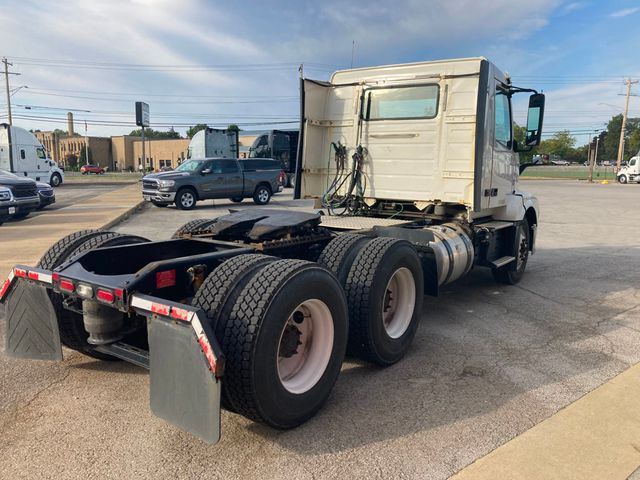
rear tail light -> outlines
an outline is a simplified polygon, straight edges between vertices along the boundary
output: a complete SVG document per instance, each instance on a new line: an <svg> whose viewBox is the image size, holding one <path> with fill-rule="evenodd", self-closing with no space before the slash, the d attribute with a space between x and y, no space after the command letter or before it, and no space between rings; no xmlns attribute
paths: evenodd
<svg viewBox="0 0 640 480"><path fill-rule="evenodd" d="M59 285L60 289L67 292L72 293L75 291L75 286L72 281L63 279L59 281Z"/></svg>
<svg viewBox="0 0 640 480"><path fill-rule="evenodd" d="M114 303L115 299L114 295L111 291L103 289L98 289L96 293L96 298L101 301L105 303Z"/></svg>

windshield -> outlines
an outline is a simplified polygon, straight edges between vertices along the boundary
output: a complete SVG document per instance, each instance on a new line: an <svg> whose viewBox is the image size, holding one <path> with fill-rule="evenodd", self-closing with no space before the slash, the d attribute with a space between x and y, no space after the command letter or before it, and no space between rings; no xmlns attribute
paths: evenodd
<svg viewBox="0 0 640 480"><path fill-rule="evenodd" d="M190 160L190 161L183 162L182 164L175 169L175 171L186 172L193 172L198 170L202 162Z"/></svg>

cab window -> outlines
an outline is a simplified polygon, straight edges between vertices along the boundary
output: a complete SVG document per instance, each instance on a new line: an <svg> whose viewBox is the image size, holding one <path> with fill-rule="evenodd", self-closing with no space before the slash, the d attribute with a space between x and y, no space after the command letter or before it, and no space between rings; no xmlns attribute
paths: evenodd
<svg viewBox="0 0 640 480"><path fill-rule="evenodd" d="M437 114L439 91L439 85L420 85L418 86L407 86L371 89L366 94L363 116L365 120L390 120L413 119L433 119Z"/></svg>
<svg viewBox="0 0 640 480"><path fill-rule="evenodd" d="M502 89L497 89L495 97L495 140L496 146L500 146L511 150L511 143L512 129L510 105L508 95Z"/></svg>
<svg viewBox="0 0 640 480"><path fill-rule="evenodd" d="M629 163L630 166L635 166L636 162L636 159L631 159Z"/></svg>
<svg viewBox="0 0 640 480"><path fill-rule="evenodd" d="M36 154L38 158L42 159L46 159L46 154L44 148L40 147L39 147L37 148L36 149Z"/></svg>

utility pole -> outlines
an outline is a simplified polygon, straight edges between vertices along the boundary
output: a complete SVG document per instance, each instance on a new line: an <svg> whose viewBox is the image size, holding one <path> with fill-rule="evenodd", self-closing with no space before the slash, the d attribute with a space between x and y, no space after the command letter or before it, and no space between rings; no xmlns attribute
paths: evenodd
<svg viewBox="0 0 640 480"><path fill-rule="evenodd" d="M353 68L355 52L355 40L352 40L352 45L351 62L351 68Z"/></svg>
<svg viewBox="0 0 640 480"><path fill-rule="evenodd" d="M89 165L88 154L89 149L89 145L87 129L87 123L85 119L85 165Z"/></svg>
<svg viewBox="0 0 640 480"><path fill-rule="evenodd" d="M589 174L588 179L589 183L593 183L593 172L592 151L592 138L590 133L589 135L588 154L588 158Z"/></svg>
<svg viewBox="0 0 640 480"><path fill-rule="evenodd" d="M10 99L9 75L20 75L20 73L12 72L8 72L8 65L13 66L13 64L9 62L6 57L3 57L2 62L4 65L4 71L6 88L6 92L8 115L8 121L9 125L12 125L12 115Z"/></svg>
<svg viewBox="0 0 640 480"><path fill-rule="evenodd" d="M629 77L626 82L627 88L625 103L625 107L622 121L618 151L616 169L616 173L620 168L624 153L625 134L626 126L628 115L629 99L631 95L631 85L640 82L637 80L633 81Z"/></svg>

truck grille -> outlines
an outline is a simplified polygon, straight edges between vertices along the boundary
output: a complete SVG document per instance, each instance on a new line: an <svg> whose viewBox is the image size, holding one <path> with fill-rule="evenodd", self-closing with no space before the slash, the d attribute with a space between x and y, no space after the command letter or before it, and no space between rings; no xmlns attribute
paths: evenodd
<svg viewBox="0 0 640 480"><path fill-rule="evenodd" d="M144 180L143 181L143 189L156 190L158 189L158 184L156 181Z"/></svg>
<svg viewBox="0 0 640 480"><path fill-rule="evenodd" d="M36 196L38 195L36 184L32 185L14 185L10 187L12 191L15 198L24 198Z"/></svg>

